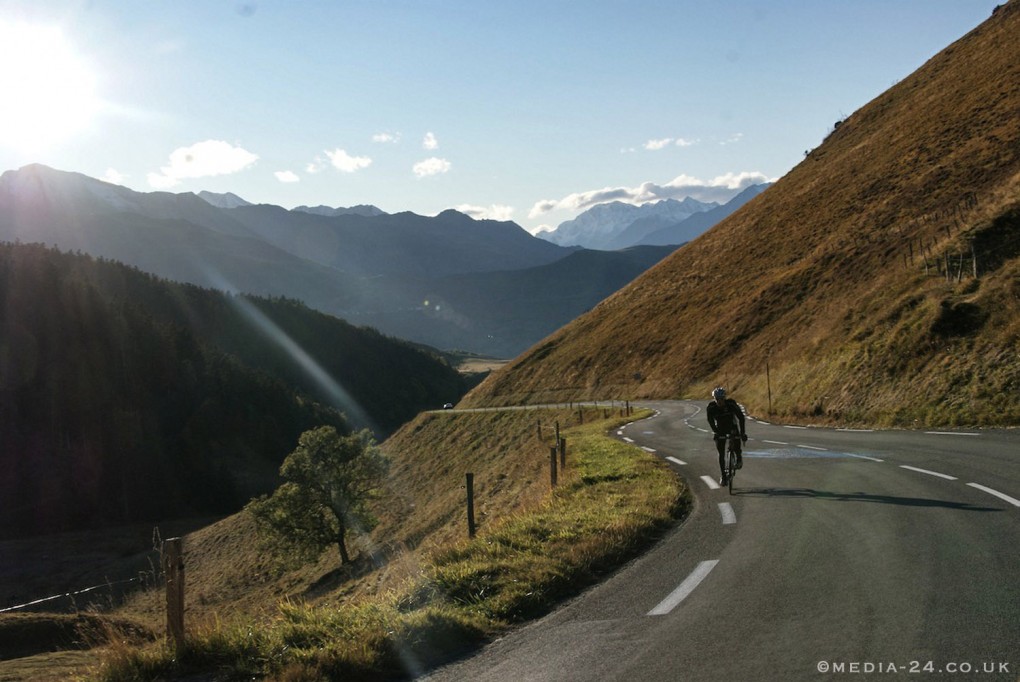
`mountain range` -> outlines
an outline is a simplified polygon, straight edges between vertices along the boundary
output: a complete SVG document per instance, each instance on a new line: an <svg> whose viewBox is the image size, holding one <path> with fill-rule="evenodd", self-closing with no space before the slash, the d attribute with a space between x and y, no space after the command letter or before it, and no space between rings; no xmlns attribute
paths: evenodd
<svg viewBox="0 0 1020 682"><path fill-rule="evenodd" d="M44 243L126 263L164 278L230 292L295 298L318 310L413 341L501 357L512 357L619 288L673 250L670 245L596 258L566 259L579 251L536 238L514 223L473 219L451 209L431 218L410 213L388 214L368 206L339 209L255 205L231 194L139 192L81 175L34 164L0 175L0 240ZM481 290L489 292L499 305L479 303ZM504 313L510 309L528 311L526 321ZM588 262L597 270L584 270Z"/></svg>
<svg viewBox="0 0 1020 682"><path fill-rule="evenodd" d="M541 231L536 235L558 245L604 250L617 250L639 245L681 245L695 238L769 187L766 183L750 186L721 206L716 202L705 203L688 197L682 200L669 199L637 205L616 201L593 206L573 219L561 223L556 229Z"/></svg>
<svg viewBox="0 0 1020 682"><path fill-rule="evenodd" d="M753 413L787 419L894 425L1014 425L1020 422L1020 40L1020 3L1001 4L989 19L837 125L804 159L760 196L487 379L463 401L464 406L510 404L537 399L698 397L707 400L712 386L722 384Z"/></svg>

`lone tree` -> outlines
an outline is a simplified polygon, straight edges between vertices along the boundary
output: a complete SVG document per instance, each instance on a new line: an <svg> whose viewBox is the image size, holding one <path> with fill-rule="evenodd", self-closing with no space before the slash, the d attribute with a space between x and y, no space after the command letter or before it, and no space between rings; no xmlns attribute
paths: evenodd
<svg viewBox="0 0 1020 682"><path fill-rule="evenodd" d="M368 502L377 497L379 486L388 470L389 462L378 449L368 430L342 437L333 426L323 426L303 433L295 450L287 456L280 468L280 474L286 481L270 496L263 496L251 501L246 507L253 515L260 529L268 532L271 539L295 551L299 559L314 560L328 547L335 543L339 550L342 565L351 562L345 542L348 531L369 531L375 522L368 508Z"/></svg>

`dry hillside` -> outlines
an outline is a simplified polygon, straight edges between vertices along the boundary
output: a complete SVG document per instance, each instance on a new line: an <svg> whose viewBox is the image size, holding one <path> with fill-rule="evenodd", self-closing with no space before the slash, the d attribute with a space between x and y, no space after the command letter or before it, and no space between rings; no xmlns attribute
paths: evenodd
<svg viewBox="0 0 1020 682"><path fill-rule="evenodd" d="M574 398L706 397L711 384L724 384L756 414L770 410L781 417L886 424L1020 424L1020 40L1020 5L1014 0L902 81L836 125L830 135L786 176L745 207L579 319L544 340L478 387L464 400L465 405L504 404Z"/></svg>
<svg viewBox="0 0 1020 682"><path fill-rule="evenodd" d="M350 547L356 562L340 570L337 549L328 549L317 563L297 568L284 567L252 540L256 533L250 514L238 513L185 536L184 550L188 558L188 612L197 621L243 613L273 615L280 600L309 601L361 596L393 589L417 573L421 556L466 538L465 473L475 474L476 521L481 535L496 523L534 507L548 495L548 448L558 422L564 429L577 424L577 410L555 410L460 413L450 412L422 413L381 445L393 464L375 511L379 524L370 535L358 536ZM158 588L138 595L121 612L156 627L164 613L164 595ZM598 412L589 409L588 420Z"/></svg>

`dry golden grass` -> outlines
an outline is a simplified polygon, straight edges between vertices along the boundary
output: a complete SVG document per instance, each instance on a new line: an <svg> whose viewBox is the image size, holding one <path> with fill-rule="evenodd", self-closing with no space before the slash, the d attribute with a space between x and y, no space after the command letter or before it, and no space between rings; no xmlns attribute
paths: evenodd
<svg viewBox="0 0 1020 682"><path fill-rule="evenodd" d="M269 627L279 636L281 618L310 637L321 636L320 626L368 628L366 637L386 636L377 622L380 617L393 618L393 596L437 569L436 557L467 544L465 473L474 473L478 538L495 533L526 538L520 542L532 545L533 514L550 517L549 451L558 423L563 433L580 423L578 409L537 409L493 412L440 411L421 414L381 446L392 461L391 475L377 509L378 527L354 542L355 563L341 568L335 548L327 551L316 564L292 568L262 550L251 518L243 512L189 531L182 525L185 561L187 629L205 649L193 652L197 659L222 656L243 668L245 657L259 658L262 634L246 644L243 634ZM118 623L133 623L162 641L165 631L165 601L161 587L134 592L122 605L108 597L89 606L80 601L77 615L6 616L0 619L1 639L10 645L16 635L39 643L38 652L25 650L0 663L0 680L68 677L73 669L96 668L97 652L68 650L79 645L66 637L48 648L32 634L41 627L58 635L86 609ZM27 572L32 565L55 571L54 556L66 561L66 587L76 587L75 563L92 571L159 566L159 557L145 551L152 543L152 529L135 528L105 535L93 533L6 544ZM674 512L669 492L648 484L653 473L635 462L633 479L643 496L634 496L636 510L657 506L658 521L645 511L619 528L619 537L631 538L615 549L603 546L617 536L600 531L598 538L570 538L577 554L557 560L580 567L581 576L612 562L613 552L634 552L636 539ZM113 642L99 647L107 668L143 680L168 666L165 646L147 647L141 656L136 650L137 638L116 637L112 625L105 637L92 636L91 642ZM428 639L429 622L439 628L468 629L474 642L484 635L471 614L432 614L431 606L402 625ZM356 616L352 621L319 623L331 609ZM605 407L583 412L586 424L606 415ZM561 479L561 491L571 490L573 471ZM538 552L529 561L548 561L546 553ZM513 562L520 569L528 569L529 559ZM518 603L511 593L502 598L506 604ZM487 617L484 631L491 631L494 622ZM616 422L609 421L596 428L603 430ZM101 568L88 567L102 557Z"/></svg>
<svg viewBox="0 0 1020 682"><path fill-rule="evenodd" d="M844 120L804 161L743 209L493 375L467 397L464 405L494 405L555 399L705 397L712 384L726 384L757 414L768 410L766 363L770 368L773 412L784 417L893 424L1020 424L1020 261L1020 25L1020 6L1013 0L986 22L936 56L916 72ZM978 256L979 279L965 272L961 282L934 275L935 265L958 253L970 254L972 243Z"/></svg>
<svg viewBox="0 0 1020 682"><path fill-rule="evenodd" d="M558 421L564 431L579 422L577 409L468 413L449 411L421 414L382 445L394 464L376 513L380 522L371 534L355 539L356 559L354 565L340 569L336 549L326 551L317 563L291 570L261 549L252 520L244 512L199 526L195 523L165 527L158 533L164 537L180 533L185 541L188 622L200 624L240 615L273 618L280 602L336 600L373 594L394 588L420 569L419 551L433 551L466 536L465 473L475 474L476 521L481 534L490 524L537 505L549 492L548 454ZM140 527L105 533L95 532L4 543L5 556L12 560L0 583L10 594L19 585L16 601L104 582L105 577L120 578L159 568L159 557L146 550L152 545L153 527ZM165 616L164 596L158 588L135 593L115 611L162 633ZM60 602L59 608L110 610L110 596L105 596L95 605L81 597L75 604ZM603 414L603 409L586 411L588 421Z"/></svg>
<svg viewBox="0 0 1020 682"><path fill-rule="evenodd" d="M394 464L378 526L361 544L361 558L356 564L337 571L334 551L316 565L285 572L258 551L250 520L243 513L186 536L188 650L178 657L165 646L111 646L90 674L106 680L151 679L200 671L245 677L270 675L272 679L388 679L406 676L408 659L425 667L507 629L509 625L540 614L634 554L685 512L689 501L680 482L663 463L632 446L604 437L605 430L623 422L622 416L603 420L605 409L585 409L584 426L578 428L579 412L573 409L508 410L471 413L441 412L421 415L383 445ZM568 440L568 466L554 492L549 485L549 450L557 421ZM122 612L156 624L163 616L159 593L140 595ZM466 472L475 474L478 536L467 539L463 485Z"/></svg>

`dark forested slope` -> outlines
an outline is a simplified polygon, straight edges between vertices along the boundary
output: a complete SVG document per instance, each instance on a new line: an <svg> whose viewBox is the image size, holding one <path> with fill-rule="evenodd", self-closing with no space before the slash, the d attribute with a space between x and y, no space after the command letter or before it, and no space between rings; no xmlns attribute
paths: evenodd
<svg viewBox="0 0 1020 682"><path fill-rule="evenodd" d="M459 376L435 356L367 330L360 330L291 302L252 299L168 283L122 265L29 245L0 245L0 472L0 535L25 534L73 528L232 511L274 484L276 470L303 431L325 423L349 431L343 411L356 413L352 420L389 430L425 406L459 395Z"/></svg>

